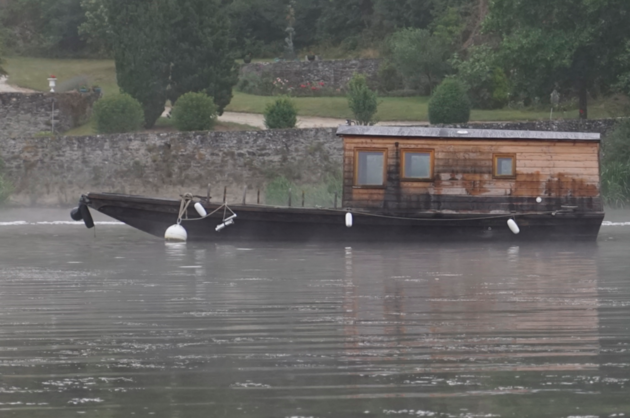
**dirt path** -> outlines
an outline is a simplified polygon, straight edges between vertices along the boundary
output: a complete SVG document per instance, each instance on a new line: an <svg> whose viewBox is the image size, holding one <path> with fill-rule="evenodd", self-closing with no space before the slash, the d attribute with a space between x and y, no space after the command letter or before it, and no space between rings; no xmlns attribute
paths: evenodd
<svg viewBox="0 0 630 418"><path fill-rule="evenodd" d="M0 76L0 93L28 93L35 92L32 90L18 87L12 86L8 84L8 77L6 76Z"/></svg>

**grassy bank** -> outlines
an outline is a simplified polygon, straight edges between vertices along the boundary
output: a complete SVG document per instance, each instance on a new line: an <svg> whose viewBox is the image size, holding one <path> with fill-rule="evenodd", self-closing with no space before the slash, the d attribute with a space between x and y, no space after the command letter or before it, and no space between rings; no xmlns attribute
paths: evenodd
<svg viewBox="0 0 630 418"><path fill-rule="evenodd" d="M115 67L113 60L69 60L16 57L6 58L5 68L9 73L11 83L22 87L43 91L48 89L47 79L50 74L56 74L60 84L75 77L86 76L90 85L102 86L105 96L119 92L116 82ZM381 98L377 119L383 121L428 121L428 97L385 97ZM352 117L345 97L302 97L294 99L301 116L310 116L348 119ZM545 120L549 118L549 110L524 110L507 108L496 110L473 110L470 121L512 121ZM249 95L235 91L233 100L226 110L231 112L262 113L267 105L277 98L272 97ZM604 118L624 115L625 108L615 100L609 99L591 103L589 110L591 118ZM566 112L555 112L553 117L561 119L571 119L579 117L576 109Z"/></svg>
<svg viewBox="0 0 630 418"><path fill-rule="evenodd" d="M50 59L23 57L11 57L6 59L4 67L9 74L9 82L20 87L43 91L49 91L47 78L51 75L56 75L59 85L75 77L86 76L90 86L97 85L101 87L105 95L115 94L119 91L116 80L114 60L59 59Z"/></svg>

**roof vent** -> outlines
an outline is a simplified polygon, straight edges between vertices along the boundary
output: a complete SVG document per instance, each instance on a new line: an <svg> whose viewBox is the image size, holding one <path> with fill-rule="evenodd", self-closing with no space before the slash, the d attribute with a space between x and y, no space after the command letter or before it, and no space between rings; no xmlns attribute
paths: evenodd
<svg viewBox="0 0 630 418"><path fill-rule="evenodd" d="M468 135L469 133L468 131L464 130L461 130L457 131L457 134L460 135Z"/></svg>

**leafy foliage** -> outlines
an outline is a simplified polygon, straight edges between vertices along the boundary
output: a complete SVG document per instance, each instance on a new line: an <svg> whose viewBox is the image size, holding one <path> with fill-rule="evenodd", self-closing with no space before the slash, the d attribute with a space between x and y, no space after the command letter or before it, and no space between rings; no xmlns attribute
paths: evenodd
<svg viewBox="0 0 630 418"><path fill-rule="evenodd" d="M378 72L379 84L379 92L388 92L396 90L399 90L403 88L403 81L401 76L395 66L390 62L383 62L380 67Z"/></svg>
<svg viewBox="0 0 630 418"><path fill-rule="evenodd" d="M127 94L121 94L100 99L95 105L93 113L96 124L96 132L105 134L130 132L139 130L142 126L144 119L142 105L135 99Z"/></svg>
<svg viewBox="0 0 630 418"><path fill-rule="evenodd" d="M203 93L195 93L191 92L183 95L179 98L174 107L173 112L174 126L181 131L198 131L211 130L214 126L216 122L217 110L212 98Z"/></svg>
<svg viewBox="0 0 630 418"><path fill-rule="evenodd" d="M630 37L630 33L627 29L627 19L630 14L630 3L626 0L561 0L549 1L539 0L524 2L520 0L496 0L490 3L490 12L485 25L486 30L502 37L501 50L502 61L511 74L511 80L517 93L527 94L531 97L547 97L556 85L566 89L572 89L579 94L581 117L587 117L587 90L594 88L606 89L619 80L620 62L618 58L623 54Z"/></svg>
<svg viewBox="0 0 630 418"><path fill-rule="evenodd" d="M509 99L509 82L505 73L499 66L499 61L496 53L489 46L478 46L470 49L468 60L462 61L456 56L452 61L454 67L457 71L457 78L463 82L467 89L474 107L485 109L490 109L499 108L505 106Z"/></svg>
<svg viewBox="0 0 630 418"><path fill-rule="evenodd" d="M111 39L113 35L111 26L109 22L107 4L102 0L81 0L81 6L85 14L85 21L79 25L78 31L80 36L90 45L94 51L97 51L104 55L110 55L112 48Z"/></svg>
<svg viewBox="0 0 630 418"><path fill-rule="evenodd" d="M393 34L389 42L393 60L398 70L404 77L408 86L418 86L423 84L425 78L430 91L452 70L448 60L452 56L450 46L446 40L440 37L434 36L427 30L421 29L403 29Z"/></svg>
<svg viewBox="0 0 630 418"><path fill-rule="evenodd" d="M121 2L114 0L107 0L108 19L112 29L113 36L112 40L118 84L122 91L129 94L140 102L144 108L145 128L151 128L164 111L170 74L170 55L167 49L168 42L167 29L170 17L163 1L157 0L148 0L136 2Z"/></svg>
<svg viewBox="0 0 630 418"><path fill-rule="evenodd" d="M229 23L216 0L178 0L175 5L169 7L167 32L168 31L167 47L171 64L170 72L169 99L174 103L185 92L203 92L214 98L218 114L222 114L224 109L232 100L232 88L238 80L238 71L232 51L231 36Z"/></svg>
<svg viewBox="0 0 630 418"><path fill-rule="evenodd" d="M602 165L601 176L601 181L602 193L605 203L614 207L623 207L630 204L630 119L619 123L614 131L602 143L601 161Z"/></svg>
<svg viewBox="0 0 630 418"><path fill-rule="evenodd" d="M357 124L362 125L374 125L374 116L377 112L378 108L378 98L377 93L371 90L368 86L367 81L365 76L360 74L355 74L348 84L348 105L354 115L354 118Z"/></svg>
<svg viewBox="0 0 630 418"><path fill-rule="evenodd" d="M8 3L2 17L2 25L8 29L7 46L18 52L57 57L62 57L70 55L75 55L83 50L85 43L78 34L78 27L85 21L85 15L80 4L80 0L15 0Z"/></svg>
<svg viewBox="0 0 630 418"><path fill-rule="evenodd" d="M265 110L264 115L264 120L265 126L269 129L286 129L295 128L297 121L297 108L293 102L288 98L278 98L274 103L268 105Z"/></svg>
<svg viewBox="0 0 630 418"><path fill-rule="evenodd" d="M465 87L461 81L451 78L446 78L436 90L429 103L428 111L429 113L429 119L431 124L442 124L465 123L469 121L471 108L471 104L466 91Z"/></svg>
<svg viewBox="0 0 630 418"><path fill-rule="evenodd" d="M219 115L232 98L232 87L237 81L235 62L230 50L230 32L225 17L220 11L218 0L147 0L140 2L127 2L121 3L116 0L104 0L108 13L108 21L111 27L118 82L121 89L139 100L143 105L145 116L145 126L150 129L162 113L167 98L174 102L185 92L203 92L213 97Z"/></svg>

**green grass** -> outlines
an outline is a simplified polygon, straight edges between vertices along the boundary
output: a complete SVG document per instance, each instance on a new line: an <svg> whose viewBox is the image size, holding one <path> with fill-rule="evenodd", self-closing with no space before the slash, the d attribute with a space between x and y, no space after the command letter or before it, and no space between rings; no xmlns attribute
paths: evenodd
<svg viewBox="0 0 630 418"><path fill-rule="evenodd" d="M10 57L6 59L5 69L9 72L10 82L21 87L44 91L48 89L47 79L50 74L55 74L60 83L78 76L87 76L91 85L102 86L105 96L119 92L116 82L115 67L113 60L98 60L76 59L69 60L17 57ZM380 99L379 111L375 117L381 121L415 121L424 122L428 121L428 97L385 97ZM353 119L345 97L301 97L293 99L298 107L300 116L313 116L346 119ZM501 109L499 110L472 110L471 121L508 121L549 120L549 110L531 110ZM267 104L272 102L277 98L249 95L235 91L233 100L226 111L262 114ZM588 116L593 119L627 115L627 109L623 100L615 97L590 103ZM554 112L554 118L573 119L578 117L577 109L566 112ZM81 127L79 132L91 132L90 127Z"/></svg>
<svg viewBox="0 0 630 418"><path fill-rule="evenodd" d="M8 57L4 66L9 75L10 83L18 86L35 90L45 91L49 90L47 78L51 75L56 75L59 84L78 76L87 76L90 85L99 85L103 90L104 96L119 93L116 78L114 60L62 59L52 59L21 57Z"/></svg>
<svg viewBox="0 0 630 418"><path fill-rule="evenodd" d="M379 108L376 118L381 121L428 121L428 97L384 97L379 99ZM353 119L345 97L298 97L292 99L296 103L300 116L311 116L346 119ZM471 114L471 121L516 121L549 120L549 111L523 110L505 108L496 110L473 110ZM276 97L260 96L251 95L239 92L234 92L234 97L226 110L234 112L263 113L266 106L276 100ZM589 114L592 119L622 116L626 112L624 107L610 99L590 103ZM574 119L578 117L578 110L571 110L566 112L554 111L554 119Z"/></svg>

